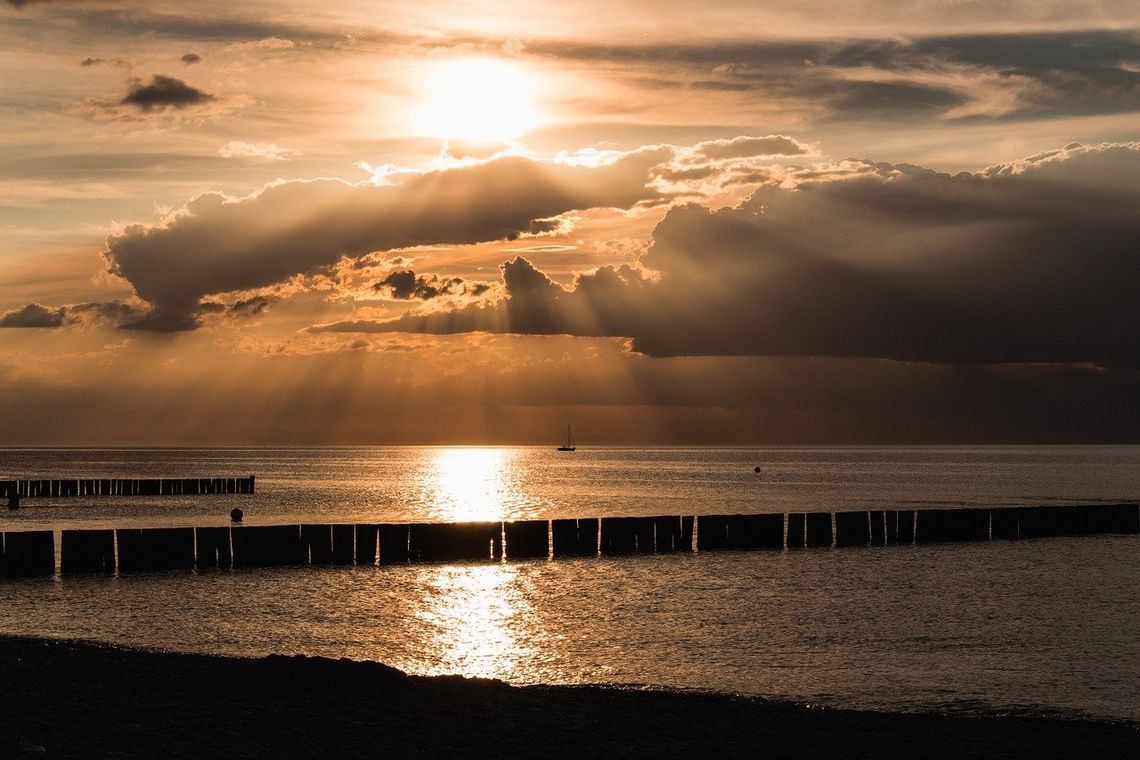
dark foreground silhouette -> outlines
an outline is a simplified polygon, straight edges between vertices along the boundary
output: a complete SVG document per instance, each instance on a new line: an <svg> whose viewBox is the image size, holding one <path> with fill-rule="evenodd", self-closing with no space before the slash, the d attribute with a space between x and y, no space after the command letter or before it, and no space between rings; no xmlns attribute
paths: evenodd
<svg viewBox="0 0 1140 760"><path fill-rule="evenodd" d="M300 657L228 658L120 649L85 643L0 637L0 743L4 756L162 757L323 756L557 756L918 757L1136 757L1140 746L1140 728L1102 723L1017 717L975 718L827 710L729 696L589 687L512 687L500 682L449 677L415 678L382 664Z"/></svg>

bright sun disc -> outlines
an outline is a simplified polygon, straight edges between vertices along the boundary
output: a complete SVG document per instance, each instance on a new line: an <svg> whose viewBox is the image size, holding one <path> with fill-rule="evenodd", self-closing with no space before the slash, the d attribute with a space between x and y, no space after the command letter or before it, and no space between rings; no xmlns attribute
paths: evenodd
<svg viewBox="0 0 1140 760"><path fill-rule="evenodd" d="M454 138L476 142L503 142L511 140L535 127L540 119L530 100L534 87L529 75L500 60L479 58L448 61L434 66L425 76L422 84L425 95L415 119L418 130L424 134L441 139Z"/></svg>

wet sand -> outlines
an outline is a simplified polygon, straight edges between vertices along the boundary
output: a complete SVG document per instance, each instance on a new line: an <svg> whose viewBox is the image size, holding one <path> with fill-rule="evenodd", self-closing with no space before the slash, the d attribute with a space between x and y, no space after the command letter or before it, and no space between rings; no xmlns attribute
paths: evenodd
<svg viewBox="0 0 1140 760"><path fill-rule="evenodd" d="M282 656L248 659L142 651L76 642L0 637L0 753L5 756L162 757L343 756L558 756L917 757L1136 757L1140 752L1140 727L1104 723L1020 717L970 717L900 714L820 709L733 696L589 687L514 687L500 682L452 677L413 677L378 663Z"/></svg>

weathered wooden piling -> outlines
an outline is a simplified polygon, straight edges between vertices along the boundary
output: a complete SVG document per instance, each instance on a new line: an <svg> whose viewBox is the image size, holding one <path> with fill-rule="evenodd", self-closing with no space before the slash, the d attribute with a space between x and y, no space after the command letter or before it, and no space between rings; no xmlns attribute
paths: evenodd
<svg viewBox="0 0 1140 760"><path fill-rule="evenodd" d="M496 557L515 559L596 555L599 549L608 555L690 552L696 535L698 550L735 549L741 550L788 547L902 544L1140 532L1140 508L1135 503L1074 506L855 511L827 513L627 517L468 523L255 526L98 530L64 530L61 534L61 573L163 570L318 564L390 564L414 561L484 561ZM54 571L54 547L52 531L0 533L0 572L7 575L48 575ZM95 494L104 489L103 481L61 482L59 493ZM33 495L51 487L33 480L28 487ZM181 481L172 487L175 494L185 485ZM154 488L143 480L139 490ZM113 492L115 481L105 484Z"/></svg>
<svg viewBox="0 0 1140 760"><path fill-rule="evenodd" d="M734 515L729 517L727 531L728 548L744 550L759 549L782 549L784 544L784 517L782 513L772 514Z"/></svg>
<svg viewBox="0 0 1140 760"><path fill-rule="evenodd" d="M195 563L194 532L192 528L153 528L151 529L119 529L115 531L118 550L118 565L120 572L130 572L192 569Z"/></svg>
<svg viewBox="0 0 1140 760"><path fill-rule="evenodd" d="M681 526L680 547L676 551L686 551L691 552L695 551L695 524L696 520L695 516L687 515L681 517Z"/></svg>
<svg viewBox="0 0 1140 760"><path fill-rule="evenodd" d="M962 509L940 509L918 510L915 532L915 542L922 544L967 541L983 541L989 539L989 509L964 508Z"/></svg>
<svg viewBox="0 0 1140 760"><path fill-rule="evenodd" d="M687 552L692 551L692 517L664 516L652 517L654 536L654 544L656 553L664 553ZM685 521L689 521L687 527Z"/></svg>
<svg viewBox="0 0 1140 760"><path fill-rule="evenodd" d="M901 545L910 545L914 543L915 534L916 514L915 510L895 510L896 538L895 543Z"/></svg>
<svg viewBox="0 0 1140 760"><path fill-rule="evenodd" d="M500 555L501 522L470 522L466 523L417 523L409 525L409 545L411 556L416 561L470 561L487 560Z"/></svg>
<svg viewBox="0 0 1140 760"><path fill-rule="evenodd" d="M52 575L55 571L55 553L53 531L26 531L24 532L7 532L2 535L3 550L0 554L0 573L7 576L33 576Z"/></svg>
<svg viewBox="0 0 1140 760"><path fill-rule="evenodd" d="M195 558L196 566L200 569L227 569L233 566L230 533L230 527L200 527L195 529Z"/></svg>
<svg viewBox="0 0 1140 760"><path fill-rule="evenodd" d="M582 519L563 519L553 520L551 525L552 539L552 552L554 557L575 556L596 556L598 552L599 526L599 520L595 518L584 518Z"/></svg>
<svg viewBox="0 0 1140 760"><path fill-rule="evenodd" d="M1106 518L1111 526L1109 532L1115 533L1134 534L1140 533L1140 506L1133 504L1118 504L1114 505L1104 505L1103 509L1109 517Z"/></svg>
<svg viewBox="0 0 1140 760"><path fill-rule="evenodd" d="M411 557L409 550L410 530L407 524L384 524L379 526L379 564L399 564L408 562Z"/></svg>
<svg viewBox="0 0 1140 760"><path fill-rule="evenodd" d="M504 551L505 556L510 559L532 559L537 558L544 559L549 556L549 522L545 520L528 520L526 521L514 521L504 523L505 546Z"/></svg>
<svg viewBox="0 0 1140 760"><path fill-rule="evenodd" d="M105 573L114 572L116 565L115 542L114 530L65 530L61 531L60 552L60 574L83 573Z"/></svg>
<svg viewBox="0 0 1140 760"><path fill-rule="evenodd" d="M872 546L883 546L887 545L887 513L881 510L869 511L870 529L871 533L870 542Z"/></svg>
<svg viewBox="0 0 1140 760"><path fill-rule="evenodd" d="M167 479L147 478L142 479L124 478L109 479L77 478L49 479L29 479L9 481L0 481L0 496L6 494L8 486L14 486L16 495L27 498L60 497L130 496L165 496L211 494L254 494L254 475L243 478L171 478Z"/></svg>
<svg viewBox="0 0 1140 760"><path fill-rule="evenodd" d="M332 546L331 563L338 565L353 565L355 552L354 526L350 524L333 524L332 529Z"/></svg>
<svg viewBox="0 0 1140 760"><path fill-rule="evenodd" d="M309 564L318 565L332 564L332 526L328 525L303 524L300 528L301 541L304 545L306 554Z"/></svg>
<svg viewBox="0 0 1140 760"><path fill-rule="evenodd" d="M832 547L832 515L828 513L807 513L805 520L806 524L805 543L806 547Z"/></svg>
<svg viewBox="0 0 1140 760"><path fill-rule="evenodd" d="M359 524L354 526L355 550L354 555L356 564L362 566L371 566L377 564L378 554L378 541L380 526L372 524Z"/></svg>
<svg viewBox="0 0 1140 760"><path fill-rule="evenodd" d="M1019 510L1015 508L1001 508L990 511L991 538L995 540L1013 540L1019 538Z"/></svg>
<svg viewBox="0 0 1140 760"><path fill-rule="evenodd" d="M786 516L786 547L790 549L797 548L802 548L805 544L805 513L788 513Z"/></svg>
<svg viewBox="0 0 1140 760"><path fill-rule="evenodd" d="M729 527L729 515L699 515L697 519L696 531L697 535L697 550L701 551L725 549L730 548L728 531Z"/></svg>
<svg viewBox="0 0 1140 760"><path fill-rule="evenodd" d="M870 544L870 532L869 513L865 511L845 511L835 513L835 546L839 547L860 546L866 546Z"/></svg>
<svg viewBox="0 0 1140 760"><path fill-rule="evenodd" d="M601 519L601 555L648 553L654 553L654 518L644 517L607 517Z"/></svg>
<svg viewBox="0 0 1140 760"><path fill-rule="evenodd" d="M301 542L299 525L286 525L282 526L235 526L231 528L234 567L262 567L307 564L308 559L306 546Z"/></svg>
<svg viewBox="0 0 1140 760"><path fill-rule="evenodd" d="M898 533L898 512L895 510L886 510L884 513L884 525L885 535L884 539L886 545L893 545L897 543Z"/></svg>

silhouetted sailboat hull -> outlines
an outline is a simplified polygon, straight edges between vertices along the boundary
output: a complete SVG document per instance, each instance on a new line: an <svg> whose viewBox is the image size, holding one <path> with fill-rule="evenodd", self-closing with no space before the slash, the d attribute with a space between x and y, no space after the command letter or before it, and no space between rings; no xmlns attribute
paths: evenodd
<svg viewBox="0 0 1140 760"><path fill-rule="evenodd" d="M576 450L573 439L571 427L568 424L567 429L567 440L565 444L555 449L560 452L572 452Z"/></svg>

